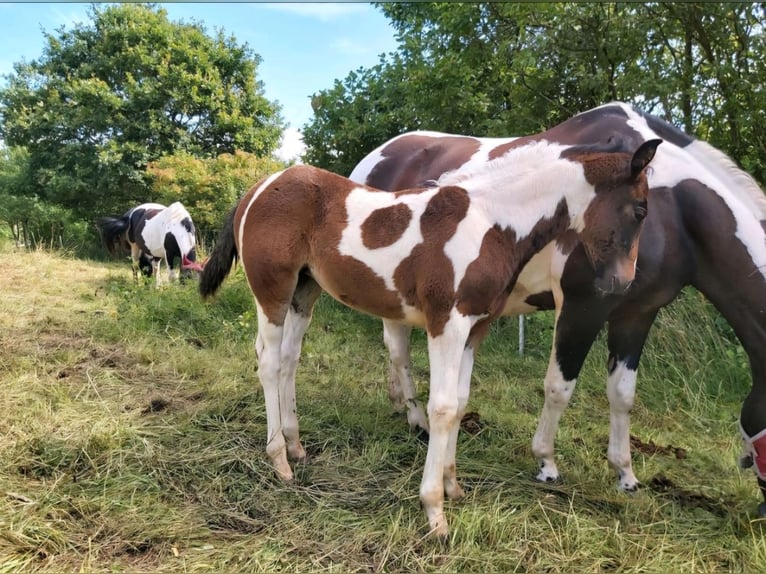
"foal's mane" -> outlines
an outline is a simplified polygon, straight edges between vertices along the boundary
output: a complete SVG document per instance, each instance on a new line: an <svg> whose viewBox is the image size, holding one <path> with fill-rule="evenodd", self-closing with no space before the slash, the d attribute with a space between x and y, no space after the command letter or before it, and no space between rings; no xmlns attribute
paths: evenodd
<svg viewBox="0 0 766 574"><path fill-rule="evenodd" d="M732 186L730 190L747 201L753 208L758 210L759 219L766 219L766 195L754 178L748 173L740 168L730 157L707 142L696 139L693 144L683 149L699 160L719 178Z"/></svg>

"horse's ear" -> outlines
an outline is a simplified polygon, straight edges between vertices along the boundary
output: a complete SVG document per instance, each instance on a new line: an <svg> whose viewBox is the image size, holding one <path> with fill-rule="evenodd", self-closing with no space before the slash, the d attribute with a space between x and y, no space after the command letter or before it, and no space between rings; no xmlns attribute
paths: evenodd
<svg viewBox="0 0 766 574"><path fill-rule="evenodd" d="M651 139L641 144L635 152L631 161L631 176L634 180L654 157L657 147L664 141L660 139Z"/></svg>

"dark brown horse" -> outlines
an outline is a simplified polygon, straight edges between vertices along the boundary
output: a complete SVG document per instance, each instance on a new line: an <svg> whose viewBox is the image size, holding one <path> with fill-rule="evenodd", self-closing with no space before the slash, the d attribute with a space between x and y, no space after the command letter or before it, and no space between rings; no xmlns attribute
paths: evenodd
<svg viewBox="0 0 766 574"><path fill-rule="evenodd" d="M620 140L629 147L659 136L665 140L649 170L649 214L641 237L636 280L626 294L604 295L594 284L594 271L581 244L561 240L549 245L524 268L503 312L508 316L555 307L557 315L554 343L545 382L545 403L531 449L541 465L537 479L550 482L560 476L554 460L554 440L560 417L570 398L587 353L600 329L608 321L608 365L607 392L610 403L610 435L607 458L617 472L619 488L630 491L639 485L631 466L629 415L634 400L636 373L645 340L659 309L671 302L686 285L693 285L709 299L732 326L750 359L753 386L741 409L741 426L746 451L742 464L755 466L761 490L766 500L766 237L763 226L766 219L766 198L754 180L717 149L686 134L662 120L623 103L613 103L582 113L540 135L508 139L478 138L428 132L411 132L390 140L364 158L350 175L351 179L391 191L424 184L445 174L469 171L531 141L545 140L572 145ZM385 339L391 355L391 397L398 404L407 404L409 423L427 427L425 415L417 404L409 371L408 328L392 323L385 323ZM766 517L766 503L759 506L759 513Z"/></svg>
<svg viewBox="0 0 766 574"><path fill-rule="evenodd" d="M455 500L464 496L456 477L455 453L459 424L468 399L475 349L501 311L523 265L543 246L570 228L577 231L587 258L599 270L592 278L605 292L623 292L634 278L638 239L646 211L647 180L644 170L661 140L651 140L626 152L621 146L572 146L540 141L517 147L497 160L459 177L444 180L440 186L389 193L354 183L349 179L309 166L295 166L267 178L248 192L231 213L200 278L200 291L204 298L216 291L238 257L256 301L258 324L256 348L267 413L267 452L279 476L288 481L294 476L286 457L302 458L306 455L299 439L294 385L302 338L309 324L314 303L323 290L346 305L389 321L426 328L430 356L429 445L419 494L433 533L443 538L448 531L443 509L444 494Z"/></svg>

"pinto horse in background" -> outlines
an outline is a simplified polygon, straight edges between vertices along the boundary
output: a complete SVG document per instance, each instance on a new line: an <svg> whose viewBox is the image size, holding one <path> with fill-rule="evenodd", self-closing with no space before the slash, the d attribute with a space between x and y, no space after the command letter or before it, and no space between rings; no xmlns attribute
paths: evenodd
<svg viewBox="0 0 766 574"><path fill-rule="evenodd" d="M196 262L196 238L194 226L190 214L180 202L175 202L168 207L155 203L145 203L130 209L121 217L101 217L96 222L107 250L113 254L119 245L129 245L133 264L134 277L143 269L147 257L151 258L151 266L157 286L161 285L160 272L160 263L164 259L168 268L169 278L171 282L175 279L175 260L179 258L181 271L202 271L202 266Z"/></svg>
<svg viewBox="0 0 766 574"><path fill-rule="evenodd" d="M652 140L627 153L621 146L571 146L540 141L518 148L466 175L440 182L440 186L390 193L357 184L346 178L309 166L295 166L270 176L251 189L231 212L200 278L200 293L205 299L216 292L238 257L256 301L258 324L256 348L267 413L267 452L280 478L291 481L294 475L286 457L305 458L305 451L299 438L295 393L295 377L303 336L309 324L315 302L323 290L345 305L392 322L421 327L427 330L430 368L429 443L419 494L432 532L442 538L449 532L443 510L444 494L455 500L465 495L456 478L455 455L459 424L467 404L475 350L500 312L523 265L543 246L570 228L578 233L588 258L600 272L593 279L604 292L623 292L634 278L638 238L646 211L647 179L644 171L661 140Z"/></svg>
<svg viewBox="0 0 766 574"><path fill-rule="evenodd" d="M610 404L610 434L607 458L616 472L620 489L631 492L639 486L631 465L629 414L634 402L637 369L645 341L659 309L672 301L687 284L702 292L732 326L750 359L753 389L743 402L740 419L746 450L742 466L755 464L759 485L766 501L766 233L766 197L752 178L737 167L731 159L707 143L691 137L666 122L625 103L615 102L584 112L540 135L517 138L480 138L428 132L409 132L386 142L361 161L350 175L352 180L392 191L419 185L448 173L469 172L530 141L545 139L567 145L594 144L616 138L634 146L658 136L665 140L649 170L649 213L641 238L636 279L627 293L604 295L593 285L594 270L586 256L586 250L574 240L550 243L524 268L502 314L511 315L556 308L555 338L545 379L545 402L531 448L539 463L538 481L552 481L560 476L554 460L554 440L561 416L570 399L579 373L594 339L608 320L607 394ZM383 334L391 356L391 398L397 404L407 403L409 423L427 427L424 414L415 400L415 390L410 374L408 328L386 321ZM759 506L759 514L766 517L766 502Z"/></svg>

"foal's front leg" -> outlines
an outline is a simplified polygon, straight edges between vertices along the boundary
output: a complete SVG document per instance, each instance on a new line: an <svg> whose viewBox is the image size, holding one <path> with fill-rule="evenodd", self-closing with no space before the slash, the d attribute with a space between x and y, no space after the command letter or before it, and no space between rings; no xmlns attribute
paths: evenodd
<svg viewBox="0 0 766 574"><path fill-rule="evenodd" d="M420 498L427 515L432 534L444 539L448 534L448 527L444 514L445 464L448 460L448 451L450 440L450 434L455 424L459 424L458 413L459 409L458 388L463 351L472 325L470 318L460 315L454 308L450 317L441 334L433 336L429 333L428 340L430 372L430 383L428 409L430 428L428 448L420 490Z"/></svg>
<svg viewBox="0 0 766 574"><path fill-rule="evenodd" d="M649 313L632 312L610 318L608 329L608 346L609 352L607 384L606 389L610 407L610 430L607 457L610 464L617 474L618 488L626 492L635 491L640 484L633 471L630 446L630 414L634 401L638 365L646 339L657 313L657 310Z"/></svg>
<svg viewBox="0 0 766 574"><path fill-rule="evenodd" d="M412 429L419 427L428 433L428 420L422 407L416 399L416 388L412 378L409 340L412 328L409 326L398 322L383 320L384 332L384 342L389 352L390 359L389 374L389 398L397 412L406 407L408 423Z"/></svg>
<svg viewBox="0 0 766 574"><path fill-rule="evenodd" d="M532 451L538 461L539 469L537 480L544 482L549 482L559 479L559 474L554 457L554 442L561 417L571 398L581 368L595 338L604 323L606 316L606 307L597 301L586 300L579 301L565 300L557 317L554 330L554 342L544 383L545 394L544 405L532 443Z"/></svg>
<svg viewBox="0 0 766 574"><path fill-rule="evenodd" d="M296 373L301 353L303 337L311 322L314 304L322 291L318 284L312 280L304 280L299 285L295 293L285 321L283 336L281 346L281 362L279 399L280 403L280 413L282 424L282 432L286 440L288 456L295 460L303 460L307 454L300 441L297 413L295 382Z"/></svg>
<svg viewBox="0 0 766 574"><path fill-rule="evenodd" d="M258 361L258 374L264 393L267 422L267 438L266 451L279 477L286 481L292 481L293 473L287 459L286 444L282 429L281 406L279 392L282 365L281 360L281 351L284 327L271 322L260 305L256 302L258 322L258 332L255 345Z"/></svg>
<svg viewBox="0 0 766 574"><path fill-rule="evenodd" d="M447 496L452 500L458 500L463 498L465 494L457 479L456 472L456 449L460 426L469 399L472 370L474 363L474 348L467 345L463 352L460 368L458 387L458 404L457 415L450 431L444 470L444 486Z"/></svg>

